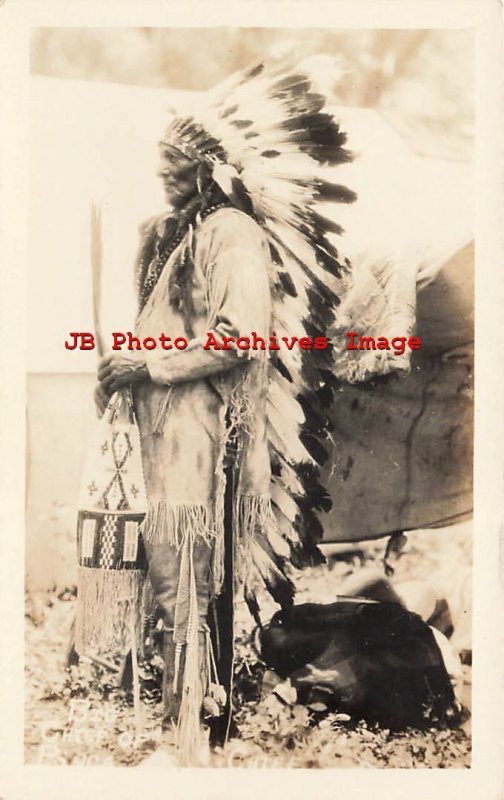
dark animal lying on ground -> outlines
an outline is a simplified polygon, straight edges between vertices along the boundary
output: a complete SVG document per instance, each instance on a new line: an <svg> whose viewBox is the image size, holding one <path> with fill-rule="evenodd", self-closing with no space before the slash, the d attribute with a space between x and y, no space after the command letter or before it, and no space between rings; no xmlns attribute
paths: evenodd
<svg viewBox="0 0 504 800"><path fill-rule="evenodd" d="M355 718L376 722L396 730L410 726L422 728L435 724L453 724L457 722L459 713L452 686L440 651L430 628L420 617L398 604L349 598L327 605L308 603L280 610L260 632L261 655L266 664L282 678L290 678L298 693L298 702L306 704L323 703L328 709L346 712Z"/></svg>

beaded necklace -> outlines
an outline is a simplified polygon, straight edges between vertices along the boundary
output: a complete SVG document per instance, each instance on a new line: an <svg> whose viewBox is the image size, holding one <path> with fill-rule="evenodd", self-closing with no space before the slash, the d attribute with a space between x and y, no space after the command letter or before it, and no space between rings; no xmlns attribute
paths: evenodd
<svg viewBox="0 0 504 800"><path fill-rule="evenodd" d="M170 256L181 243L189 228L193 224L194 216L191 221L187 220L181 227L174 217L167 220L164 234L155 241L154 255L149 264L140 288L139 297L139 313L143 309L153 290ZM229 201L222 201L200 211L195 216L200 222L219 209L230 205Z"/></svg>

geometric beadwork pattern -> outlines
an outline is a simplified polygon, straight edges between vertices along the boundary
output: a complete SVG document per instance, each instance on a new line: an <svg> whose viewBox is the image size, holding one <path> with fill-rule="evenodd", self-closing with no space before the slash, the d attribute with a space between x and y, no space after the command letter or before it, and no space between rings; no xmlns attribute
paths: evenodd
<svg viewBox="0 0 504 800"><path fill-rule="evenodd" d="M85 558L92 558L94 551L96 533L97 523L96 519L86 519L83 521L82 532L82 556Z"/></svg>
<svg viewBox="0 0 504 800"><path fill-rule="evenodd" d="M104 521L101 533L101 540L100 561L99 566L104 569L111 569L114 562L115 545L117 530L117 523L116 518L112 515L106 515Z"/></svg>
<svg viewBox="0 0 504 800"><path fill-rule="evenodd" d="M122 558L124 562L136 561L138 552L139 524L135 521L129 520L125 522L124 531L124 542Z"/></svg>
<svg viewBox="0 0 504 800"><path fill-rule="evenodd" d="M79 508L87 511L98 510L114 512L127 511L134 513L145 513L147 506L143 473L140 441L138 427L134 423L125 424L111 423L102 418L97 424L88 452L82 479L79 501Z"/></svg>
<svg viewBox="0 0 504 800"><path fill-rule="evenodd" d="M111 449L111 453L113 460L114 471L112 477L105 489L101 498L104 508L109 509L128 509L129 507L122 474L126 461L131 454L132 448L130 438L128 433L124 431L115 431L112 436Z"/></svg>
<svg viewBox="0 0 504 800"><path fill-rule="evenodd" d="M80 511L78 515L77 527L78 559L80 565L108 570L145 570L147 565L145 549L143 539L140 533L140 525L144 517L144 514L134 514L130 512Z"/></svg>

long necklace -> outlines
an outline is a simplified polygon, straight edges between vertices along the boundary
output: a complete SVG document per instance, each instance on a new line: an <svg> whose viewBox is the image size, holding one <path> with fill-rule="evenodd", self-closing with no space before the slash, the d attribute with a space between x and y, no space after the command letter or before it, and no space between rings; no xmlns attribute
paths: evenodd
<svg viewBox="0 0 504 800"><path fill-rule="evenodd" d="M181 242L187 230L187 226L180 227L173 225L174 219L167 220L167 229L172 222L173 228L171 234L166 228L162 237L158 238L155 243L154 255L148 266L145 277L140 288L140 311L143 309L153 290L168 259Z"/></svg>
<svg viewBox="0 0 504 800"><path fill-rule="evenodd" d="M190 221L186 221L183 225L179 226L176 220L172 217L167 221L164 233L155 243L154 255L150 262L140 288L139 311L143 309L151 294L167 262L171 255L180 244L185 236L191 223ZM219 209L230 205L229 201L222 201L206 208L199 212L199 220L202 221Z"/></svg>

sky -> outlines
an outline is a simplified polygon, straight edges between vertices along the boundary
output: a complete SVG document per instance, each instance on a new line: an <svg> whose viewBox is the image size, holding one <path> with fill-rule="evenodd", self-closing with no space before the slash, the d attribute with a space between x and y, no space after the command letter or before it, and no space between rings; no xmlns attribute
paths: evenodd
<svg viewBox="0 0 504 800"><path fill-rule="evenodd" d="M244 28L217 27L213 28L41 28L33 30L31 48L31 68L34 75L90 80L205 92L229 75L268 54L288 50L293 61L317 53L326 53L340 57L347 70L345 78L334 87L334 100L342 104L377 109L398 129L418 154L447 158L468 159L472 157L473 117L473 34L464 30L362 30Z"/></svg>

